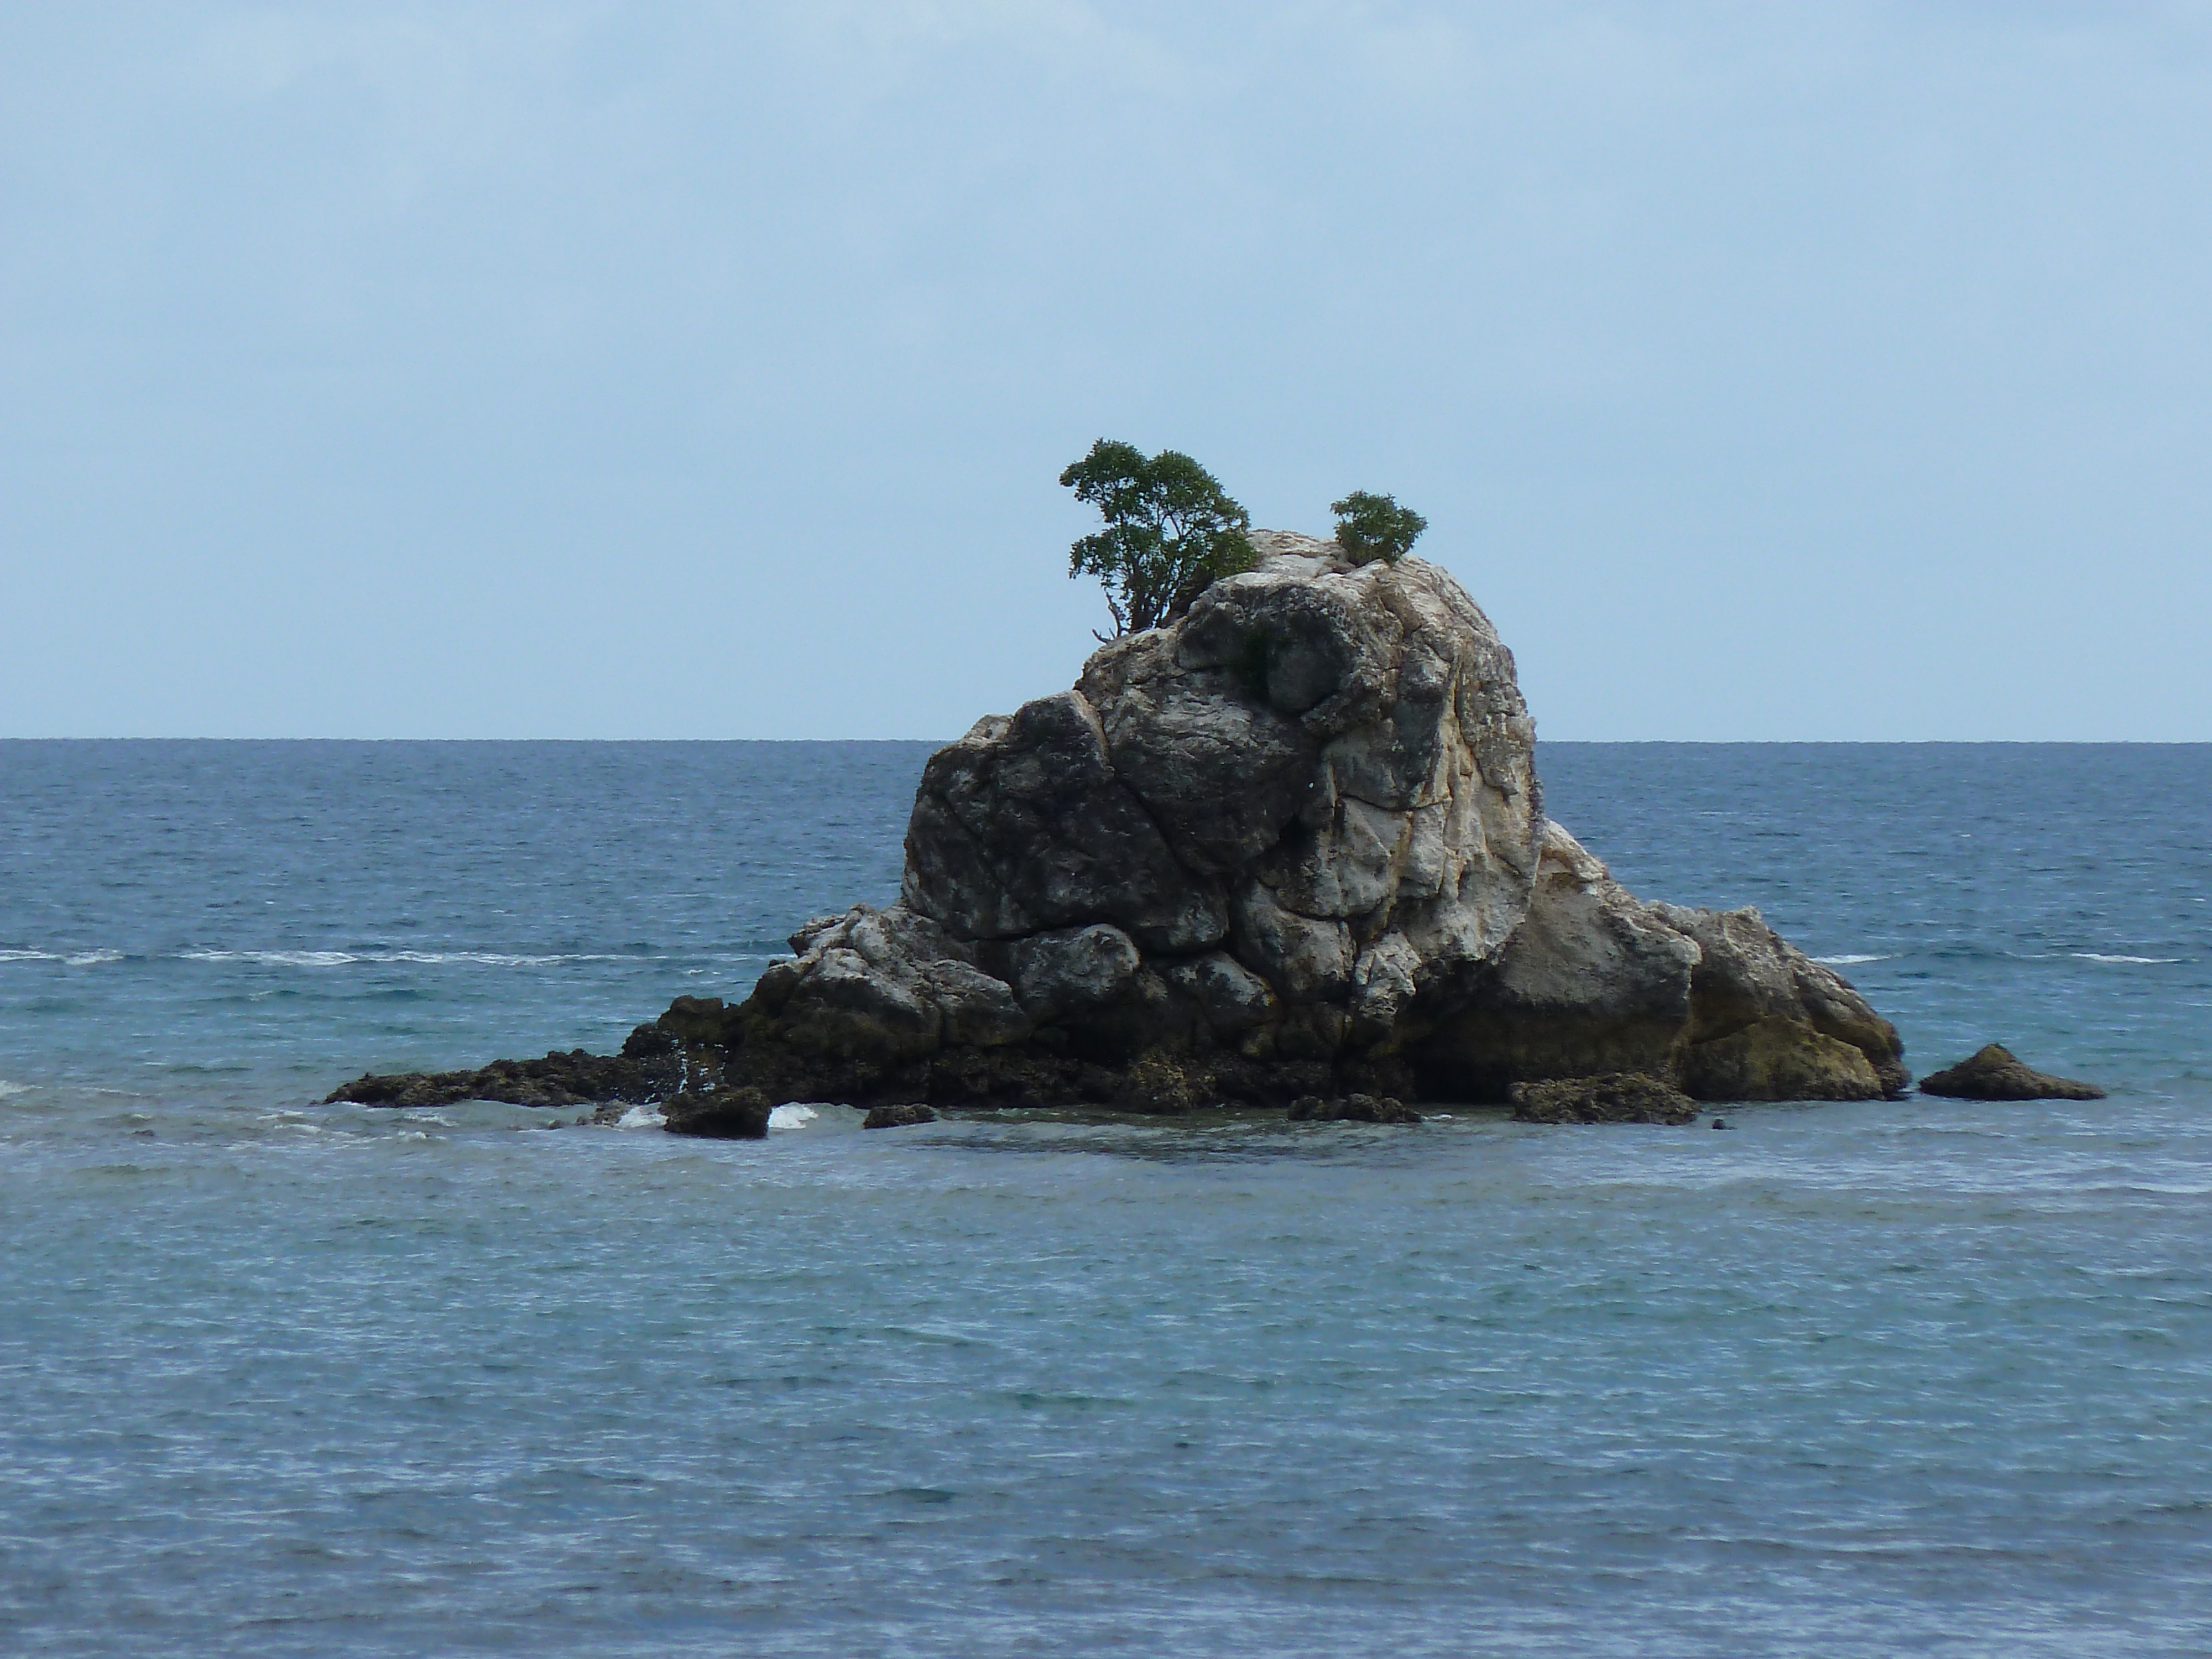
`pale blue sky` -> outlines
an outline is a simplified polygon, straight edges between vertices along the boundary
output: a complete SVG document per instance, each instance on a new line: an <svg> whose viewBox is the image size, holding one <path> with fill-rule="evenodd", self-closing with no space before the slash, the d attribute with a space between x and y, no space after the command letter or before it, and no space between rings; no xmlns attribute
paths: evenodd
<svg viewBox="0 0 2212 1659"><path fill-rule="evenodd" d="M1266 526L1326 532L1328 501L1353 487L1395 492L1431 520L1422 550L1462 578L1514 647L1542 734L1557 738L2212 738L2212 6L2196 3L1091 4L1068 0L629 5L540 3L0 5L0 735L941 737L1071 680L1104 608L1064 563L1086 520L1054 479L1099 434L1194 453Z"/></svg>

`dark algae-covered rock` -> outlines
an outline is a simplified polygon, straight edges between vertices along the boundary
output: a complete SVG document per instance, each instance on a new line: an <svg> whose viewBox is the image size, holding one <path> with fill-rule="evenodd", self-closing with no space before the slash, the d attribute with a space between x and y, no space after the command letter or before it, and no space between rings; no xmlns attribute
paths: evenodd
<svg viewBox="0 0 2212 1659"><path fill-rule="evenodd" d="M1355 1093L1339 1100L1328 1100L1317 1096L1304 1096L1292 1103L1285 1115L1291 1121L1350 1121L1395 1125L1410 1125L1421 1123L1421 1115L1394 1097L1378 1097L1363 1093Z"/></svg>
<svg viewBox="0 0 2212 1659"><path fill-rule="evenodd" d="M909 1127L937 1121L938 1114L928 1105L917 1103L902 1103L879 1105L872 1109L866 1115L862 1125L863 1129L878 1129Z"/></svg>
<svg viewBox="0 0 2212 1659"><path fill-rule="evenodd" d="M678 1075L672 1052L658 1066L629 1056L594 1056L580 1048L567 1054L554 1052L538 1060L499 1060L476 1070L363 1076L333 1091L324 1102L410 1108L435 1107L473 1099L532 1107L562 1108L611 1102L644 1103L659 1098Z"/></svg>
<svg viewBox="0 0 2212 1659"><path fill-rule="evenodd" d="M1512 1089L1513 1118L1519 1121L1546 1124L1638 1123L1680 1126L1691 1122L1698 1114L1695 1101L1663 1080L1641 1073L1615 1073L1591 1077L1516 1083Z"/></svg>
<svg viewBox="0 0 2212 1659"><path fill-rule="evenodd" d="M2003 1046L1987 1044L1963 1062L1922 1079L1918 1086L1923 1094L1954 1098L1997 1101L2026 1101L2043 1099L2085 1100L2106 1098L2107 1091L2094 1085L2033 1071Z"/></svg>
<svg viewBox="0 0 2212 1659"><path fill-rule="evenodd" d="M1543 811L1531 724L1509 650L1455 579L1418 556L1356 562L1335 542L1253 531L1254 568L1218 579L1161 626L1116 637L1093 653L1074 687L982 720L926 763L907 833L899 898L808 921L741 1002L683 996L591 1073L578 1055L471 1073L361 1079L333 1097L389 1103L558 1091L568 1099L662 1100L757 1089L765 1100L939 1108L1100 1105L1167 1115L1212 1106L1407 1100L1507 1102L1522 1085L1634 1073L1697 1099L1871 1098L1907 1088L1897 1034L1844 980L1777 936L1755 910L1707 911L1639 901Z"/></svg>
<svg viewBox="0 0 2212 1659"><path fill-rule="evenodd" d="M768 1135L772 1107L764 1094L757 1088L741 1086L700 1093L684 1091L663 1102L664 1126L670 1133L709 1139L763 1139Z"/></svg>

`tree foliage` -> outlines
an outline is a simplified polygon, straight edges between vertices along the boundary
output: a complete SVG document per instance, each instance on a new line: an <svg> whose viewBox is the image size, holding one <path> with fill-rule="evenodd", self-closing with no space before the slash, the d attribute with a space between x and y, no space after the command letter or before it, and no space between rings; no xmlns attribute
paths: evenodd
<svg viewBox="0 0 2212 1659"><path fill-rule="evenodd" d="M1182 614L1215 579L1254 567L1257 557L1247 535L1249 516L1207 471L1188 455L1168 449L1147 459L1134 445L1100 439L1083 459L1067 466L1059 479L1079 500L1099 508L1106 526L1072 544L1070 578L1089 574L1102 580L1116 635L1159 626Z"/></svg>
<svg viewBox="0 0 2212 1659"><path fill-rule="evenodd" d="M1356 564L1365 564L1378 558L1393 563L1402 558L1428 524L1424 516L1398 504L1392 495L1356 490L1331 506L1338 519L1335 538Z"/></svg>

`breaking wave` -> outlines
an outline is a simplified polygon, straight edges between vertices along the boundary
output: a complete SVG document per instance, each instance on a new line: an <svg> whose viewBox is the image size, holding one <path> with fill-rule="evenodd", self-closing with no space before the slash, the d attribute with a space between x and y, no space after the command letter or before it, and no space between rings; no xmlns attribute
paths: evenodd
<svg viewBox="0 0 2212 1659"><path fill-rule="evenodd" d="M162 959L214 963L242 963L270 966L324 968L357 963L386 964L470 964L503 967L532 967L563 963L626 960L658 961L666 957L608 952L531 953L470 951L439 951L409 950L229 950L205 949L166 954ZM0 963L20 962L52 962L76 968L125 961L127 952L108 949L75 951L7 947L0 950Z"/></svg>
<svg viewBox="0 0 2212 1659"><path fill-rule="evenodd" d="M264 965L320 968L340 966L356 963L438 964L463 963L496 966L542 966L564 963L623 960L617 953L570 953L531 954L475 951L207 951L179 952L178 959L210 962L245 962Z"/></svg>

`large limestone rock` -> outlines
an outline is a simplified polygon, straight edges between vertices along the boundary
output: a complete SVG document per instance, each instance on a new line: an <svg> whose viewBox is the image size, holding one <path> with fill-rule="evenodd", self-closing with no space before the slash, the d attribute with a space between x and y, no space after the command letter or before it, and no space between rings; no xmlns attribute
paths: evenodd
<svg viewBox="0 0 2212 1659"><path fill-rule="evenodd" d="M1355 566L1333 542L1259 532L1257 568L1217 582L1169 625L1113 641L1093 655L1074 688L984 720L927 763L909 826L899 901L808 921L740 1006L685 998L624 1047L632 1066L675 1071L692 1095L757 1087L765 1098L866 1105L1116 1103L1139 1109L1359 1097L1502 1101L1527 1082L1634 1073L1705 1099L1866 1097L1905 1086L1895 1033L1844 981L1776 937L1753 910L1716 913L1639 902L1541 810L1532 728L1508 650L1456 581L1419 558ZM419 1094L409 1079L362 1079L348 1098Z"/></svg>
<svg viewBox="0 0 2212 1659"><path fill-rule="evenodd" d="M1355 567L1333 543L1261 532L1258 568L1217 583L1170 626L1115 640L1093 655L1075 688L982 721L927 763L909 826L900 902L808 924L723 1034L738 1070L779 1096L969 1102L1285 1100L1368 1086L1450 1099L1505 1100L1516 1082L1616 1073L1644 1073L1707 1099L1867 1097L1905 1086L1895 1034L1843 980L1775 936L1753 910L1717 913L1640 902L1541 810L1529 721L1508 651L1455 580L1419 559Z"/></svg>

